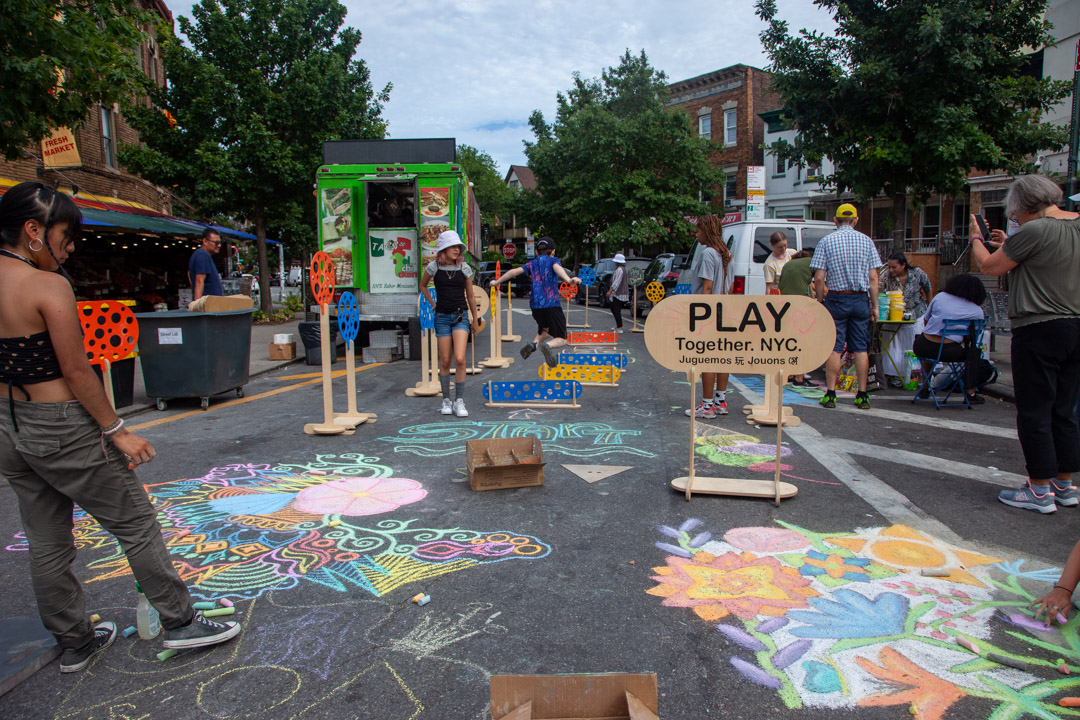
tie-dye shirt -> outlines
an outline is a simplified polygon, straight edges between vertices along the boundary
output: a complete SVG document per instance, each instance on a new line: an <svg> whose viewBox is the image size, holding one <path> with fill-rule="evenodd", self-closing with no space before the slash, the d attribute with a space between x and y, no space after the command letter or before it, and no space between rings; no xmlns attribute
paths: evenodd
<svg viewBox="0 0 1080 720"><path fill-rule="evenodd" d="M553 270L555 264L561 264L560 260L551 255L540 255L522 267L524 271L531 281L531 291L530 306L533 310L561 306L561 300L558 292L560 280Z"/></svg>

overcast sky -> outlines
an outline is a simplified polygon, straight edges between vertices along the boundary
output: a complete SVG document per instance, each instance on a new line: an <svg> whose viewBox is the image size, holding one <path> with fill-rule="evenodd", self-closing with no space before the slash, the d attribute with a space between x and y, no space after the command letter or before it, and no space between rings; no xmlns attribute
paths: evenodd
<svg viewBox="0 0 1080 720"><path fill-rule="evenodd" d="M757 37L764 26L753 13L753 0L669 0L665 2L604 0L586 2L566 0L456 0L440 3L415 0L342 0L348 9L346 24L362 31L363 39L357 53L368 65L376 89L392 82L393 90L383 112L392 138L451 137L490 153L504 176L510 164L526 164L522 141L532 138L526 120L537 108L551 121L557 92L570 88L575 70L585 77L598 77L604 68L616 65L626 48L635 54L644 49L652 65L677 81L740 63L763 68L768 64ZM827 30L833 26L830 18L808 0L778 0L779 11L793 30L804 28ZM175 16L191 16L191 0L168 2Z"/></svg>

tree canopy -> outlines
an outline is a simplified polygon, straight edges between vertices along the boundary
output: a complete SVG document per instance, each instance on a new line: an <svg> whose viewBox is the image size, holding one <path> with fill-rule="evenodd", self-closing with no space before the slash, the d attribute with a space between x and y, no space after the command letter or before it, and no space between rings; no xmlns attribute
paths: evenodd
<svg viewBox="0 0 1080 720"><path fill-rule="evenodd" d="M1052 43L1049 26L1041 17L1046 0L815 0L814 4L831 12L838 25L834 35L803 30L796 35L789 34L787 23L777 17L776 0L756 0L757 15L769 24L760 37L771 61L772 88L784 98L784 112L799 132L797 144L778 146L780 156L798 163L817 163L826 155L836 167L824 184L864 200L881 192L899 197L910 191L921 202L934 193L959 194L971 170L1018 172L1028 168L1035 152L1060 146L1065 140L1065 130L1042 122L1042 113L1068 94L1068 84L1028 74L1026 52Z"/></svg>
<svg viewBox="0 0 1080 720"><path fill-rule="evenodd" d="M653 68L643 51L636 57L626 50L617 67L605 69L600 78L584 79L575 72L573 87L557 96L556 116L551 124L536 110L529 120L535 140L526 144L526 154L537 181L537 190L521 192L518 211L532 227L539 227L576 255L598 241L606 250L627 249L631 242L649 242L663 239L677 247L689 244L693 228L685 219L711 212L701 199L711 197L716 186L722 185L725 173L711 164L709 157L716 145L692 132L689 115L681 111L664 109L667 90L664 73Z"/></svg>
<svg viewBox="0 0 1080 720"><path fill-rule="evenodd" d="M258 244L263 310L270 310L269 277L265 244L267 226L275 226L288 234L281 239L311 244L315 229L312 187L315 170L322 162L322 142L342 138L382 138L386 129L380 113L391 87L374 92L365 62L353 58L362 36L358 30L341 27L347 10L336 0L203 0L193 8L194 22L182 17L178 21L190 47L171 36L163 44L167 87L153 93L154 108L135 108L129 121L140 132L143 144L122 146L120 159L129 169L156 183L174 187L207 215L221 213L253 223Z"/></svg>
<svg viewBox="0 0 1080 720"><path fill-rule="evenodd" d="M483 221L494 227L495 222L506 218L512 197L514 193L506 184L494 160L488 153L468 145L463 144L457 146L457 161L465 170L468 177L473 184L477 202L480 208Z"/></svg>
<svg viewBox="0 0 1080 720"><path fill-rule="evenodd" d="M73 127L82 122L97 104L129 106L131 98L145 94L144 77L135 51L147 37L141 28L152 16L127 0L68 1L60 0L5 0L0 17L0 151L9 160L16 159L24 148L47 137L56 127ZM63 69L62 85L58 72Z"/></svg>

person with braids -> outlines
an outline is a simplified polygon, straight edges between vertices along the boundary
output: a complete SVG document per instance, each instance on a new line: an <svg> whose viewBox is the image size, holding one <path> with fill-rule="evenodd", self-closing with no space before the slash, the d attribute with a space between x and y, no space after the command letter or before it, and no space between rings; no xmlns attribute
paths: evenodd
<svg viewBox="0 0 1080 720"><path fill-rule="evenodd" d="M694 256L688 275L691 287L691 294L729 294L734 278L729 270L732 259L731 253L723 241L721 219L715 215L699 217L697 224L697 238L700 246ZM710 419L727 414L726 391L729 373L703 373L701 379L703 392L701 405L685 410L687 417L693 413L696 418Z"/></svg>
<svg viewBox="0 0 1080 720"><path fill-rule="evenodd" d="M215 623L194 611L188 589L174 569L153 506L132 468L155 459L155 451L149 441L126 430L110 403L86 356L72 284L62 266L74 249L82 216L72 199L38 182L16 184L0 199L0 381L6 388L8 407L0 411L0 473L14 491L29 548L31 577L40 616L61 647L60 672L80 672L94 655L114 642L118 630L113 622L88 622L83 591L71 568L76 555L73 533L73 510L76 503L116 537L143 592L159 612L165 631L164 648L195 648L226 641L240 632L238 623Z"/></svg>

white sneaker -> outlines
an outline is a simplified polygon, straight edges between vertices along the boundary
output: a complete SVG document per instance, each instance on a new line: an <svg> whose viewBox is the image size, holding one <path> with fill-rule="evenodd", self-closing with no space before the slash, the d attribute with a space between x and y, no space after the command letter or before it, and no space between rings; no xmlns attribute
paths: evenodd
<svg viewBox="0 0 1080 720"><path fill-rule="evenodd" d="M449 415L453 414L454 410L452 401L448 398L444 398L442 401L441 409L440 411L442 415Z"/></svg>
<svg viewBox="0 0 1080 720"><path fill-rule="evenodd" d="M727 403L724 401L714 401L714 410L717 415L728 415L728 410Z"/></svg>
<svg viewBox="0 0 1080 720"><path fill-rule="evenodd" d="M704 403L700 403L696 409L692 410L688 408L684 411L686 416L690 416L692 412L695 418L714 419L716 415L713 405L706 406Z"/></svg>
<svg viewBox="0 0 1080 720"><path fill-rule="evenodd" d="M454 401L452 407L453 414L457 417L468 417L469 415L464 403L463 399L459 398Z"/></svg>

